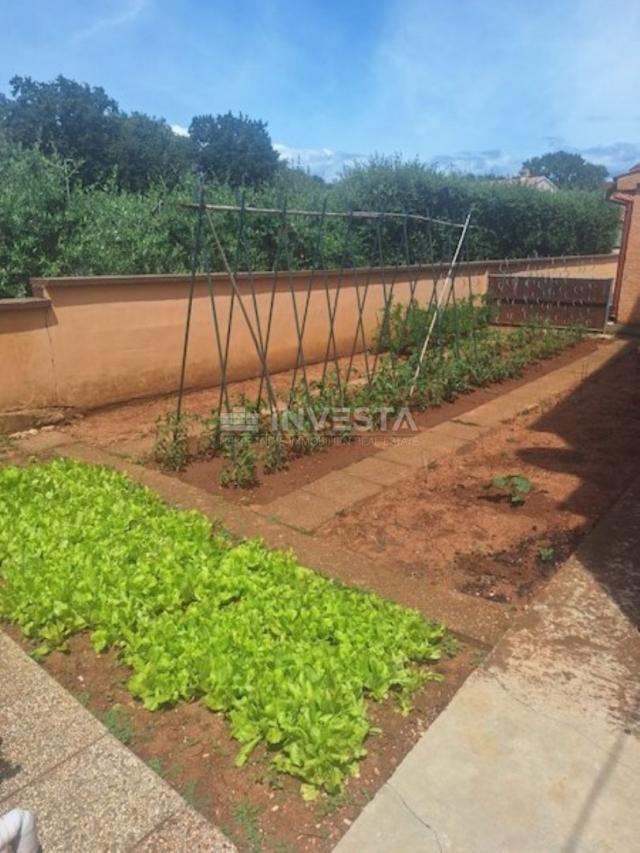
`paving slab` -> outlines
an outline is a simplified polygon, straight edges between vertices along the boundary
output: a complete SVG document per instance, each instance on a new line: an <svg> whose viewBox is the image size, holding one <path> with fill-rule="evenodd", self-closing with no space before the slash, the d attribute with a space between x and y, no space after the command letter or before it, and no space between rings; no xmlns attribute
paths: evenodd
<svg viewBox="0 0 640 853"><path fill-rule="evenodd" d="M417 443L417 437L413 438L407 439L383 450L376 454L373 458L411 468L415 471L427 467L429 463L434 457L430 455L423 446Z"/></svg>
<svg viewBox="0 0 640 853"><path fill-rule="evenodd" d="M553 577L540 598L512 627L416 745L335 848L338 853L427 850L449 851L464 853L619 853L638 849L640 822L636 791L640 790L640 531L640 478ZM395 796L404 808L393 804Z"/></svg>
<svg viewBox="0 0 640 853"><path fill-rule="evenodd" d="M184 807L184 800L129 751L108 734L86 749L81 750L33 783L25 787L1 803L6 811L16 807L26 808L37 816L40 840L44 851L75 851L124 850L140 840L160 823Z"/></svg>
<svg viewBox="0 0 640 853"><path fill-rule="evenodd" d="M495 427L512 420L519 415L525 413L538 406L539 402L539 395L531 394L516 397L517 390L506 396L483 404L460 417L460 421L485 428Z"/></svg>
<svg viewBox="0 0 640 853"><path fill-rule="evenodd" d="M384 486L393 485L414 475L414 468L400 464L381 459L379 454L378 454L374 456L366 458L343 469L347 473Z"/></svg>
<svg viewBox="0 0 640 853"><path fill-rule="evenodd" d="M335 500L300 490L296 491L256 508L256 512L264 516L274 518L287 525L299 530L311 532L327 521L344 508L342 504Z"/></svg>
<svg viewBox="0 0 640 853"><path fill-rule="evenodd" d="M303 487L300 491L331 500L341 510L356 504L360 501L373 496L382 490L382 486L342 470L337 470L328 474ZM298 494L298 490L290 495L292 496Z"/></svg>
<svg viewBox="0 0 640 853"><path fill-rule="evenodd" d="M453 419L440 424L427 431L430 437L442 437L446 439L452 438L464 443L476 440L487 430L481 426L467 422L463 420Z"/></svg>
<svg viewBox="0 0 640 853"><path fill-rule="evenodd" d="M25 690L20 697L11 702L0 701L0 731L2 735L2 757L13 768L11 774L0 776L0 801L34 780L43 773L73 755L79 750L96 742L104 733L95 727L95 721L69 693L55 685L40 686L40 689Z"/></svg>
<svg viewBox="0 0 640 853"><path fill-rule="evenodd" d="M174 853L179 850L198 852L213 851L217 853L233 853L235 847L211 824L204 818L189 807L174 814L137 844L130 848L137 853Z"/></svg>
<svg viewBox="0 0 640 853"><path fill-rule="evenodd" d="M193 850L228 851L235 849L219 832L187 805L183 798L122 744L110 735L102 724L4 633L0 631L0 724L3 764L0 776L0 814L17 807L31 810L36 816L43 850L50 853L121 851L141 842L157 829L162 839L174 829L173 817L188 834L183 837L174 833L172 850L185 852ZM191 844L189 837L205 839L202 846Z"/></svg>

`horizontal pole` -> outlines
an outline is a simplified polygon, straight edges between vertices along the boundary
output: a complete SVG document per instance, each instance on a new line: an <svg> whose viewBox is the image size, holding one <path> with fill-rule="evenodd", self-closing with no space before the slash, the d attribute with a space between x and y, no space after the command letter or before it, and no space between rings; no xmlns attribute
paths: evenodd
<svg viewBox="0 0 640 853"><path fill-rule="evenodd" d="M464 223L457 223L417 214L407 214L395 212L383 213L379 212L363 211L339 212L335 211L321 211L294 209L288 208L284 211L276 208L242 207L233 205L213 204L206 204L205 208L210 211L219 212L241 212L263 214L279 214L322 217L364 219L393 218L406 219L424 222L432 222L438 224L460 229L464 228ZM198 209L198 205L193 203L179 202L179 206L192 209Z"/></svg>

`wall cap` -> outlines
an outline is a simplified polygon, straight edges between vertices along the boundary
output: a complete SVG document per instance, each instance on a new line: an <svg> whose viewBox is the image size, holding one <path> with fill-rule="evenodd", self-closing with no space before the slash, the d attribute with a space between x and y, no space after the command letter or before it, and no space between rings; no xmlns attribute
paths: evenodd
<svg viewBox="0 0 640 853"><path fill-rule="evenodd" d="M132 284L168 284L182 282L190 276L189 272L179 273L87 276L34 277L29 280L33 291L42 293L48 286L61 286L68 287L92 285L96 286ZM571 263L587 263L595 261L617 261L618 253L609 254L498 259L465 261L458 264L458 268L471 269L494 267L501 269L528 264L539 266L555 263L559 265ZM343 274L391 273L419 271L425 273L433 270L446 271L449 263L439 263L398 267L360 267L345 269ZM317 279L325 275L340 275L340 269L331 269L317 270L302 269L291 271L291 276L313 276ZM274 271L260 271L252 273L238 273L237 277L239 281L273 279ZM228 280L228 275L224 271L210 274L213 281ZM196 277L197 281L207 282L207 275L199 272ZM279 275L284 281L289 276L289 271L280 271Z"/></svg>
<svg viewBox="0 0 640 853"><path fill-rule="evenodd" d="M42 310L47 309L51 306L51 300L43 297L23 297L19 298L14 298L0 299L0 312L7 311L22 311L36 309Z"/></svg>

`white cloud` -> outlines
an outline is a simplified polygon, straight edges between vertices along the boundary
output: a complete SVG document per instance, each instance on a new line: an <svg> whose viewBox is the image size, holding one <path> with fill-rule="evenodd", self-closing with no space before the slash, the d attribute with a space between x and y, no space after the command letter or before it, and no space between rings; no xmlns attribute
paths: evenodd
<svg viewBox="0 0 640 853"><path fill-rule="evenodd" d="M149 0L124 0L112 14L97 19L87 27L77 32L74 36L74 41L79 41L93 37L106 30L117 28L122 26L136 19L140 14L149 4Z"/></svg>
<svg viewBox="0 0 640 853"><path fill-rule="evenodd" d="M439 155L432 159L431 165L446 172L485 174L513 175L517 173L528 156L519 156L496 149L492 150L458 152L452 155ZM541 154L560 149L568 152L582 155L587 161L605 166L611 176L623 173L640 161L640 143L618 142L586 148L579 148L565 144L556 138L549 138L544 150L537 152Z"/></svg>
<svg viewBox="0 0 640 853"><path fill-rule="evenodd" d="M611 144L595 146L579 151L590 162L606 166L609 172L613 176L621 174L640 161L640 143L617 142Z"/></svg>
<svg viewBox="0 0 640 853"><path fill-rule="evenodd" d="M294 166L298 166L328 181L336 180L344 167L367 159L364 155L349 153L329 148L295 148L277 142L273 147L280 155L284 159L288 161Z"/></svg>
<svg viewBox="0 0 640 853"><path fill-rule="evenodd" d="M189 135L187 128L179 124L171 124L170 127L174 134L178 136L185 137Z"/></svg>

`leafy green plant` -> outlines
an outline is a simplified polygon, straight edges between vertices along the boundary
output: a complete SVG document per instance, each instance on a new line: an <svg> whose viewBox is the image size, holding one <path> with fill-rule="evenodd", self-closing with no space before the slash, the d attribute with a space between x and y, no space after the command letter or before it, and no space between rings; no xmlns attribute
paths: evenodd
<svg viewBox="0 0 640 853"><path fill-rule="evenodd" d="M495 477L486 488L493 488L506 497L508 497L512 505L520 505L525 503L526 497L532 489L533 485L531 481L525 476L520 474L504 475Z"/></svg>
<svg viewBox="0 0 640 853"><path fill-rule="evenodd" d="M203 429L200 438L200 445L199 450L206 455L210 455L214 456L220 453L223 447L221 425L221 421L218 413L213 413L208 417L203 419L202 424Z"/></svg>
<svg viewBox="0 0 640 853"><path fill-rule="evenodd" d="M220 473L220 482L222 486L227 487L231 486L241 488L248 488L257 484L257 454L253 444L253 436L247 432L240 435L232 434L225 436L222 441L222 451L229 460L230 464L222 469Z"/></svg>
<svg viewBox="0 0 640 853"><path fill-rule="evenodd" d="M287 469L289 465L288 455L288 451L282 432L267 433L262 441L262 454L263 466L265 473L272 473Z"/></svg>
<svg viewBox="0 0 640 853"><path fill-rule="evenodd" d="M45 654L79 631L88 631L95 651L114 648L132 672L127 688L151 710L201 698L211 710L224 713L240 748L235 762L244 764L258 744L266 745L275 769L302 780L304 797L313 798L321 790L339 792L366 752L364 742L373 729L367 718L367 700L379 701L393 694L406 712L412 692L427 679L438 677L425 664L440 659L446 634L443 626L426 622L420 614L372 594L337 584L301 566L292 554L269 550L258 539L235 543L216 531L202 514L170 509L155 494L108 468L58 459L44 464L0 468L0 618L15 623ZM110 709L107 724L121 736L131 737L122 710Z"/></svg>

